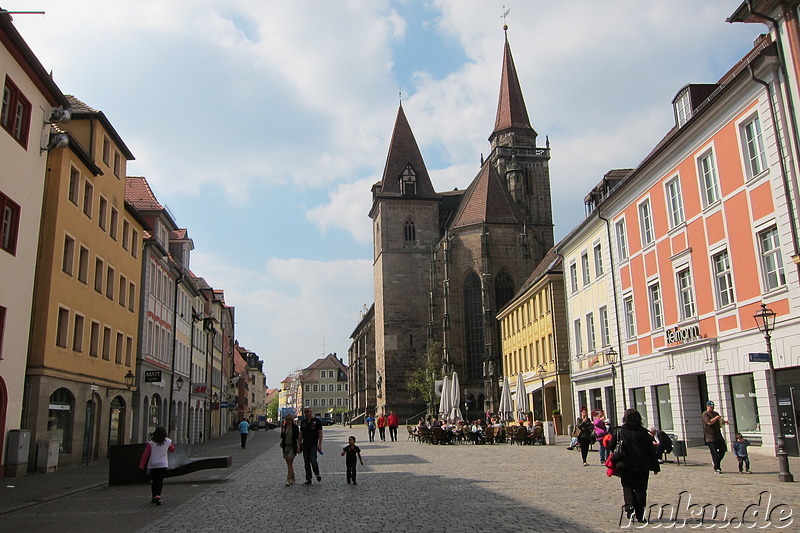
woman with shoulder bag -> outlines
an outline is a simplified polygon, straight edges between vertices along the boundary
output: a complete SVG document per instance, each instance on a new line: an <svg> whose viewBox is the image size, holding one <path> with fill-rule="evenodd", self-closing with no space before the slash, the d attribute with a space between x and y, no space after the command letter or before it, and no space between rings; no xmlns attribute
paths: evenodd
<svg viewBox="0 0 800 533"><path fill-rule="evenodd" d="M656 449L649 433L642 425L641 413L634 409L629 409L624 413L623 424L612 433L608 448L614 451L612 458L615 470L620 477L624 500L624 508L627 518L634 516L636 521L642 523L646 522L644 515L650 470L656 474L660 471Z"/></svg>
<svg viewBox="0 0 800 533"><path fill-rule="evenodd" d="M293 468L293 462L296 456L299 452L299 429L292 414L287 414L282 425L280 435L280 445L282 449L283 455L287 465L287 477L284 485L289 486L295 482L295 476Z"/></svg>
<svg viewBox="0 0 800 533"><path fill-rule="evenodd" d="M594 426L592 422L589 418L587 410L585 408L581 410L580 418L576 422L576 432L578 432L577 438L580 448L582 461L584 466L588 466L587 458L589 446L594 435Z"/></svg>

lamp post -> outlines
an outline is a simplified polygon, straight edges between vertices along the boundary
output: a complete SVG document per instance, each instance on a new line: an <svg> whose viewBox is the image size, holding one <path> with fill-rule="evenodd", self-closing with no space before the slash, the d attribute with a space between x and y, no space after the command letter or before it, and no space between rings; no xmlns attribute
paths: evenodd
<svg viewBox="0 0 800 533"><path fill-rule="evenodd" d="M467 421L469 421L468 410L468 400L467 398L468 390L465 386L463 393L464 395L464 401L465 405L464 412L464 416Z"/></svg>
<svg viewBox="0 0 800 533"><path fill-rule="evenodd" d="M537 420L546 420L545 397L544 381L547 374L547 371L544 364L539 364L537 370L536 374L539 378L541 382L541 388L540 386L541 396L541 406L542 410L541 415Z"/></svg>
<svg viewBox="0 0 800 533"><path fill-rule="evenodd" d="M767 307L763 302L761 308L754 316L759 331L764 335L767 347L770 382L772 389L775 412L775 416L773 419L773 431L775 435L776 443L776 456L778 461L779 471L778 477L781 482L793 482L793 476L790 471L789 467L788 456L784 448L784 437L782 428L780 422L780 417L778 399L777 384L773 359L773 354L771 340L771 333L775 328L776 313Z"/></svg>
<svg viewBox="0 0 800 533"><path fill-rule="evenodd" d="M115 396L121 392L124 392L125 390L130 391L133 387L135 381L135 377L131 370L128 370L124 377L126 389L107 389L107 397Z"/></svg>
<svg viewBox="0 0 800 533"><path fill-rule="evenodd" d="M616 370L615 366L616 360L618 353L614 349L612 345L605 354L605 358L611 369L612 383L612 398L614 402L613 409L614 421L616 421Z"/></svg>

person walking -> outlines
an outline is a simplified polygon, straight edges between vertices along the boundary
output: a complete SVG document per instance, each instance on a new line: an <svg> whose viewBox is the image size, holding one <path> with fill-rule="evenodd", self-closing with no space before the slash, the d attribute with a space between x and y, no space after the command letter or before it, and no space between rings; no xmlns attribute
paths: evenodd
<svg viewBox="0 0 800 533"><path fill-rule="evenodd" d="M599 447L600 463L604 465L609 454L608 449L603 444L603 439L607 433L607 421L603 409L599 409L594 412L593 428L595 439Z"/></svg>
<svg viewBox="0 0 800 533"><path fill-rule="evenodd" d="M377 424L381 441L385 441L385 431L387 423L386 418L382 412L377 419Z"/></svg>
<svg viewBox="0 0 800 533"><path fill-rule="evenodd" d="M702 414L701 419L703 430L704 440L710 451L714 472L718 474L722 474L721 462L726 452L726 442L722 434L721 430L722 424L728 424L728 421L723 419L719 413L714 410L715 406L713 401L706 402L706 411Z"/></svg>
<svg viewBox="0 0 800 533"><path fill-rule="evenodd" d="M387 418L387 424L389 429L390 437L390 441L397 441L398 434L399 421L398 417L393 413L395 412L391 411Z"/></svg>
<svg viewBox="0 0 800 533"><path fill-rule="evenodd" d="M238 428L240 433L241 443L241 447L242 449L246 448L246 443L248 438L250 423L244 419L239 423Z"/></svg>
<svg viewBox="0 0 800 533"><path fill-rule="evenodd" d="M624 499L624 511L628 520L633 516L638 523L646 523L644 514L650 470L656 475L660 470L656 449L650 434L642 425L642 416L636 409L629 409L625 412L622 425L612 433L609 443L610 450L614 450L620 442L620 450L612 455L615 470L619 473Z"/></svg>
<svg viewBox="0 0 800 533"><path fill-rule="evenodd" d="M591 443L592 436L595 428L592 422L589 418L586 408L582 409L579 417L576 422L576 429L578 432L577 439L580 447L583 466L588 466L587 458L588 456L588 450Z"/></svg>
<svg viewBox="0 0 800 533"><path fill-rule="evenodd" d="M168 452L175 452L175 447L167 436L166 430L162 427L157 427L154 431L150 440L147 444L141 459L139 467L141 470L148 469L150 473L152 481L151 488L151 502L157 505L162 505L161 494L163 486L163 482L168 468Z"/></svg>
<svg viewBox="0 0 800 533"><path fill-rule="evenodd" d="M376 424L376 420L370 413L365 420L368 430L369 442L374 442L375 436Z"/></svg>
<svg viewBox="0 0 800 533"><path fill-rule="evenodd" d="M293 461L300 450L299 441L299 434L300 432L293 415L290 413L285 415L280 434L280 446L282 450L283 457L287 465L287 477L284 485L288 486L295 483L295 475L293 467Z"/></svg>
<svg viewBox="0 0 800 533"><path fill-rule="evenodd" d="M315 417L311 408L304 408L304 418L301 422L299 429L299 443L303 453L306 480L303 485L311 485L312 481L312 470L316 476L318 483L322 481L317 460L317 452L322 453L322 445L323 433L321 421Z"/></svg>
<svg viewBox="0 0 800 533"><path fill-rule="evenodd" d="M736 433L736 440L733 444L733 450L738 462L738 470L740 474L744 473L751 474L749 455L747 449L750 443L742 434Z"/></svg>
<svg viewBox="0 0 800 533"><path fill-rule="evenodd" d="M357 458L363 467L363 461L361 457L361 451L359 447L355 445L356 439L353 435L348 438L348 445L342 449L341 455L346 457L347 483L350 484L352 479L352 484L356 485L356 467L357 465L356 460Z"/></svg>

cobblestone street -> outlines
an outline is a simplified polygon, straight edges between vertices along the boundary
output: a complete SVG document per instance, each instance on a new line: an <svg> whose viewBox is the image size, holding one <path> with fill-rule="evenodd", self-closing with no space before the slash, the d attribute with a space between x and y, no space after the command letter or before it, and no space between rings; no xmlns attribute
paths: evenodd
<svg viewBox="0 0 800 533"><path fill-rule="evenodd" d="M247 450L239 450L232 439L223 451L234 456L234 471L208 471L183 478L168 479L164 491L165 504L161 507L151 506L147 486L103 487L1 516L2 531L42 530L57 527L59 531L182 531L205 532L278 530L322 532L423 531L497 531L507 528L517 531L619 531L622 495L618 480L607 477L596 452L590 454L590 467L581 466L579 452L566 450L564 446L459 445L435 446L408 441L368 443L364 428L329 427L325 429L324 454L320 459L323 482L284 487L285 467L277 444L278 432L259 432ZM689 465L665 464L661 474L651 478L648 504L679 506L675 529L718 527L731 518L740 518L747 507L760 502L760 493L768 490L771 500L761 499L759 514L749 513L764 525L771 509L773 523L800 507L800 484L777 483L775 459L753 454L753 475L738 475L732 455L723 461L724 475L713 474L705 448L689 448ZM346 485L344 459L338 454L351 433L358 438L366 466L359 468L359 486ZM728 516L682 524L693 504L696 511L706 504L725 505ZM668 527L673 522L652 514L650 526ZM302 482L302 458L294 462L298 478ZM791 518L783 522L786 531L798 531ZM800 474L800 462L792 460L792 470Z"/></svg>

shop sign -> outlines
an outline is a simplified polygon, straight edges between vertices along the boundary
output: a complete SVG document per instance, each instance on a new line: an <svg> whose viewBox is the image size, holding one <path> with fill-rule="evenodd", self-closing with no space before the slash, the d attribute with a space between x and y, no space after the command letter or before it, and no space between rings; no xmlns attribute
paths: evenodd
<svg viewBox="0 0 800 533"><path fill-rule="evenodd" d="M694 325L681 328L676 327L665 331L665 337L667 344L677 344L700 338L701 336L699 325Z"/></svg>
<svg viewBox="0 0 800 533"><path fill-rule="evenodd" d="M160 370L145 370L145 383L154 383L161 382L162 378L162 374Z"/></svg>
<svg viewBox="0 0 800 533"><path fill-rule="evenodd" d="M202 383L204 384L195 384L192 389L192 394L197 395L205 395L207 391L207 384Z"/></svg>

